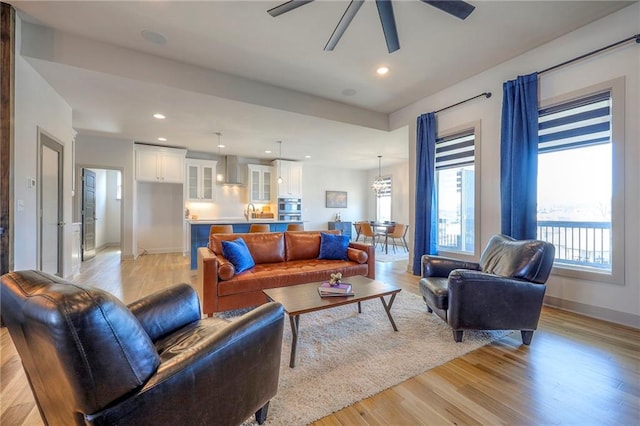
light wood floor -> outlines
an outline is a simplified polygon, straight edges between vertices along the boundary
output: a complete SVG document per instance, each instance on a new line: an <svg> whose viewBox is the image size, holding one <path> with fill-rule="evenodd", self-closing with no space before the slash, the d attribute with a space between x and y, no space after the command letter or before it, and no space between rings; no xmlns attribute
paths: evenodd
<svg viewBox="0 0 640 426"><path fill-rule="evenodd" d="M315 425L434 425L447 424L466 425L483 424L536 425L558 424L575 425L640 425L640 331L551 308L545 308L530 347L522 346L517 333L454 360L317 421ZM85 263L74 281L103 288L115 294L126 303L177 282L195 282L195 271L189 271L189 260L179 255L145 255L134 261L120 261L119 254L112 249ZM0 332L0 425L42 425L18 357L5 327ZM405 262L377 262L377 278L400 286L404 289L418 294L417 278L405 272ZM397 361L410 363L413 359L402 359Z"/></svg>

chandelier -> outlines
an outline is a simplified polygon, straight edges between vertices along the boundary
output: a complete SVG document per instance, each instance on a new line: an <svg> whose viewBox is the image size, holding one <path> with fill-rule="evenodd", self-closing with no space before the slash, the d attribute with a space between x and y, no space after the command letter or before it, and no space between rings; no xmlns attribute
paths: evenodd
<svg viewBox="0 0 640 426"><path fill-rule="evenodd" d="M388 189L388 181L382 177L381 172L381 160L382 156L378 155L379 165L379 171L378 175L372 184L371 187L377 194L379 197L382 192L386 192Z"/></svg>

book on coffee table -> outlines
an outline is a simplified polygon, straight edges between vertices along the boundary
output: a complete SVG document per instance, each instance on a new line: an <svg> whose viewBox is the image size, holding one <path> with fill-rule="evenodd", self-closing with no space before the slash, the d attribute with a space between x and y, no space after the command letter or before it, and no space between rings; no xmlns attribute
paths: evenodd
<svg viewBox="0 0 640 426"><path fill-rule="evenodd" d="M343 294L352 292L351 284L345 283L341 283L337 285L332 285L328 282L323 282L319 288L320 291L328 293L336 293Z"/></svg>
<svg viewBox="0 0 640 426"><path fill-rule="evenodd" d="M320 287L319 286L318 291L318 292L321 297L338 297L351 296L355 296L355 293L351 292L347 293L342 292L340 293L330 292L326 292Z"/></svg>

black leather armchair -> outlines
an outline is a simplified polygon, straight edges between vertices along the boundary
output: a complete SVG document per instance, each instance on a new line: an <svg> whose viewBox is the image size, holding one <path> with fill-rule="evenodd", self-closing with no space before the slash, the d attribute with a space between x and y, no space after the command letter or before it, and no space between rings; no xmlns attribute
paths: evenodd
<svg viewBox="0 0 640 426"><path fill-rule="evenodd" d="M452 327L454 340L459 343L462 339L464 329L497 330L521 330L523 343L529 345L538 322L546 289L546 282L551 270L555 253L554 246L547 242L535 240L518 241L503 235L494 235L481 255L480 263L468 262L439 256L423 255L422 260L422 278L418 286L430 312L434 312Z"/></svg>
<svg viewBox="0 0 640 426"><path fill-rule="evenodd" d="M151 295L126 306L111 294L95 288L73 284L51 275L35 271L5 273L1 278L1 300L2 316L18 352L44 423L52 425L157 425L161 424L210 425L238 425L254 414L259 423L265 422L270 399L277 393L284 315L282 305L269 302L231 322L215 318L201 319L199 300L193 288L186 284L180 284Z"/></svg>

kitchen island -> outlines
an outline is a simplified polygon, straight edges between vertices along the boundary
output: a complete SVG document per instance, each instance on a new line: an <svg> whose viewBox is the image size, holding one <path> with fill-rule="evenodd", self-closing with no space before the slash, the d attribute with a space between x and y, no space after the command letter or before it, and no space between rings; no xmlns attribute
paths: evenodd
<svg viewBox="0 0 640 426"><path fill-rule="evenodd" d="M242 218L236 219L199 219L195 220L191 219L186 221L189 227L191 265L191 269L197 269L197 249L200 247L207 247L211 225L232 225L234 233L247 233L251 224L255 223L262 224L270 224L270 232L282 232L286 231L288 224L294 223L297 224L303 223L300 221L281 221L270 219L253 219L249 221Z"/></svg>

